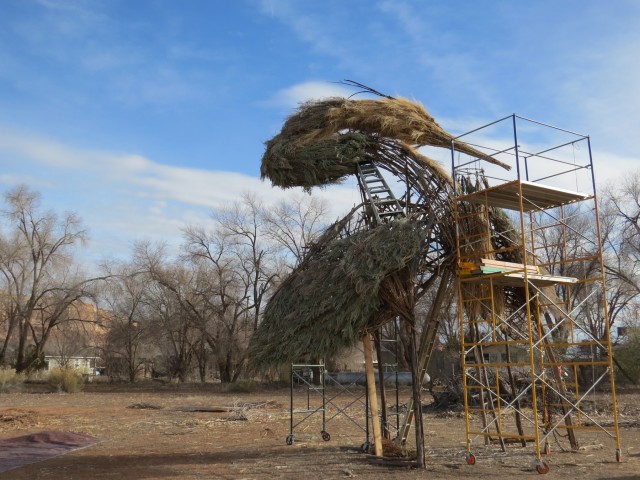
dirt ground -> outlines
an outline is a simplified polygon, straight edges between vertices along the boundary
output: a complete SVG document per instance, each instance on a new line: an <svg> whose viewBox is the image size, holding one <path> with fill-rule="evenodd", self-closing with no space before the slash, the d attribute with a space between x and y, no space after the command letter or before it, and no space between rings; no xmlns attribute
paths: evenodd
<svg viewBox="0 0 640 480"><path fill-rule="evenodd" d="M486 452L482 446L474 450L478 461L473 467L465 462L465 425L463 415L453 412L426 413L425 436L427 448L427 469L423 470L377 463L360 450L366 434L356 423L361 421L360 400L338 399L334 401L355 418L355 422L340 414L325 425L331 440L323 442L321 416L317 413L296 427L293 445L287 445L285 440L289 434L289 389L266 389L252 393L216 393L213 389L194 386L134 386L92 385L82 393L62 394L27 392L0 395L0 439L51 430L76 432L99 437L99 444L58 457L0 474L0 479L66 479L335 479L340 478L397 479L483 478L500 479L539 476L533 468L534 449L510 447L505 454L494 448ZM623 461L615 461L615 443L603 433L585 437L578 431L581 448L578 452L562 451L559 445L552 445L553 452L546 458L551 468L545 478L616 479L640 479L640 392L620 392L619 397ZM295 390L296 409L307 404L306 390ZM337 411L332 407L328 409L329 418ZM313 408L315 399L309 397L309 405Z"/></svg>

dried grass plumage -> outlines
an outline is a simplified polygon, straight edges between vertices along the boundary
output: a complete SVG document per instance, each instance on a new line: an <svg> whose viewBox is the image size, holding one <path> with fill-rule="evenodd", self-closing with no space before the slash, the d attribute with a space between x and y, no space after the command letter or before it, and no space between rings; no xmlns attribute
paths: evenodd
<svg viewBox="0 0 640 480"><path fill-rule="evenodd" d="M402 98L391 98L356 100L341 98L331 98L323 100L308 102L302 105L285 123L280 133L268 142L261 169L262 178L272 178L272 169L281 167L284 153L292 153L312 143L325 141L346 130L392 139L403 144L409 149L422 146L430 146L450 148L454 137L443 129L424 108L421 104ZM510 167L463 142L455 142L456 150L509 169ZM294 162L288 162L287 168L295 168ZM330 156L324 160L330 162Z"/></svg>
<svg viewBox="0 0 640 480"><path fill-rule="evenodd" d="M386 319L390 309L381 293L389 290L387 283L396 281L395 273L401 275L423 247L424 233L418 225L406 219L400 219L367 231L362 231L346 238L335 238L305 258L304 262L291 274L275 293L265 309L265 318L252 338L249 353L253 366L258 368L267 367L306 358L322 357L334 355L355 344L366 330L375 328L377 320Z"/></svg>

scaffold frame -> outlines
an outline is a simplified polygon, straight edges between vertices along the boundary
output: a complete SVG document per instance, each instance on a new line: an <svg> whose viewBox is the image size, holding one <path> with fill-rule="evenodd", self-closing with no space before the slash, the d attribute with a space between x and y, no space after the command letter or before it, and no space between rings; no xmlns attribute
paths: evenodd
<svg viewBox="0 0 640 480"><path fill-rule="evenodd" d="M372 432L369 391L367 387L366 371L348 372L352 377L349 382L339 379L336 374L327 371L325 363L321 362L312 364L303 363L291 364L290 371L290 430L285 443L290 446L299 438L295 429L321 415L320 437L326 442L332 438L326 426L335 419L341 417L346 419L365 434L365 438L359 449L366 454L372 446ZM399 433L401 411L399 402L398 351L398 324L394 323L388 335L379 330L371 341L375 346L378 374L376 380L381 386L378 391L382 405L379 415L383 436L388 439L395 438ZM317 385L313 382L312 373L313 369L318 369L320 377ZM362 418L355 415L349 410L358 406L358 411L364 412ZM306 398L306 405L301 405L295 399L301 395ZM303 391L296 391L296 385L303 386ZM387 396L388 392L394 393L392 397ZM392 389L387 388L389 384L393 385ZM382 357L390 361L385 362Z"/></svg>
<svg viewBox="0 0 640 480"><path fill-rule="evenodd" d="M540 473L548 473L550 464L542 458L551 452L550 441L562 432L573 450L578 448L577 431L603 432L615 443L615 458L619 461L621 456L602 243L590 137L513 114L473 130L452 140L451 160L454 183L454 212L456 227L457 281L465 414L467 463L475 464L475 442L480 438L488 449L496 442L504 452L509 444L535 445L535 469ZM456 151L456 141L462 141L514 168L511 173ZM590 410L590 398L607 397L609 418L604 420ZM583 233L577 225L588 225L591 231ZM501 148L487 147L494 140Z"/></svg>

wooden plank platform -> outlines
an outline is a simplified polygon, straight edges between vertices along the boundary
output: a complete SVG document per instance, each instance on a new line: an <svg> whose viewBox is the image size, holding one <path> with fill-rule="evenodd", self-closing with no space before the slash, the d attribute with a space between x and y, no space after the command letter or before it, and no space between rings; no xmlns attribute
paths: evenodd
<svg viewBox="0 0 640 480"><path fill-rule="evenodd" d="M473 275L461 278L465 282L471 282L486 281L490 278L495 285L512 286L524 286L525 277L524 272L515 272L511 273L486 275ZM538 287L543 287L558 284L573 284L577 283L578 279L573 277L568 277L540 274L530 274L526 275L529 282Z"/></svg>
<svg viewBox="0 0 640 480"><path fill-rule="evenodd" d="M497 260L493 259L483 258L480 260L480 264L484 266L501 268L505 269L516 270L521 270L525 269L534 271L534 273L538 273L538 268L534 265L525 265L521 263L510 262Z"/></svg>
<svg viewBox="0 0 640 480"><path fill-rule="evenodd" d="M469 262L460 262L458 273L463 276L472 275L492 274L497 273L522 272L526 271L530 274L539 274L540 272L537 266L533 265L527 265L516 263L482 258L479 263Z"/></svg>
<svg viewBox="0 0 640 480"><path fill-rule="evenodd" d="M458 197L458 201L468 201L473 203L488 204L489 206L518 211L520 210L519 191L522 190L523 211L527 212L552 208L592 198L591 195L521 180L516 180L504 184L475 192L471 194Z"/></svg>

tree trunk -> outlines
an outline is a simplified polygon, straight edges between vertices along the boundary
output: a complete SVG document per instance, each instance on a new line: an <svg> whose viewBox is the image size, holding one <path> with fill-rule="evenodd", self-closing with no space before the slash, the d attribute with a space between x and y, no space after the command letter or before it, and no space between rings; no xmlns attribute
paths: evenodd
<svg viewBox="0 0 640 480"><path fill-rule="evenodd" d="M180 383L186 383L187 379L187 370L184 365L181 365L179 370L178 373L178 378Z"/></svg>
<svg viewBox="0 0 640 480"><path fill-rule="evenodd" d="M221 383L230 383L232 379L232 377L228 362L224 361L220 362L218 362L219 371Z"/></svg>
<svg viewBox="0 0 640 480"><path fill-rule="evenodd" d="M312 384L316 386L317 386L321 385L322 381L322 375L321 368L319 367L313 367L311 368L312 374ZM316 358L312 360L312 363L317 365L320 361Z"/></svg>
<svg viewBox="0 0 640 480"><path fill-rule="evenodd" d="M25 371L28 367L25 357L26 341L27 337L28 325L26 320L21 320L19 327L19 342L17 352L16 364L15 368L17 373Z"/></svg>
<svg viewBox="0 0 640 480"><path fill-rule="evenodd" d="M202 383L206 383L206 361L199 361L198 367L200 382Z"/></svg>
<svg viewBox="0 0 640 480"><path fill-rule="evenodd" d="M0 351L0 365L6 365L6 354L8 347L9 343L11 340L17 322L15 316L12 314L10 314L10 318L2 348Z"/></svg>

